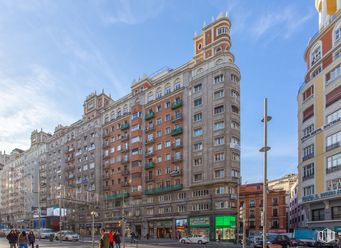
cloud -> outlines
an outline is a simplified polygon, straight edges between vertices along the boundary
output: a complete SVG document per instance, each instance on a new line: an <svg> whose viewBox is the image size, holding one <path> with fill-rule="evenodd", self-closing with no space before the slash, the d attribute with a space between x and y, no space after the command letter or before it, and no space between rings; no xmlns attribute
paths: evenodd
<svg viewBox="0 0 341 248"><path fill-rule="evenodd" d="M29 148L29 135L33 130L42 128L50 131L59 123L70 123L72 118L57 108L57 101L52 100L51 94L55 91L59 91L57 83L51 74L44 68L38 65L32 65L30 75L16 76L11 76L0 71L0 84L1 88L0 95L0 149L9 151L17 147L25 149Z"/></svg>
<svg viewBox="0 0 341 248"><path fill-rule="evenodd" d="M114 24L121 23L126 24L133 25L144 22L150 19L157 17L163 10L165 5L165 1L161 0L139 1L141 0L120 0L116 2L109 1L110 5L109 8L105 8L108 2L102 1L99 6L101 14L100 15L101 20L106 24Z"/></svg>

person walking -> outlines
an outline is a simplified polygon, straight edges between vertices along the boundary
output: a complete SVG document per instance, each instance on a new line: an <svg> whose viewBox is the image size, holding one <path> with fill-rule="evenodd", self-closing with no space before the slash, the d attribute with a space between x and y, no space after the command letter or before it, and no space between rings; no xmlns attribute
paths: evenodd
<svg viewBox="0 0 341 248"><path fill-rule="evenodd" d="M110 230L109 235L109 247L112 248L113 248L114 244L113 234L112 230Z"/></svg>
<svg viewBox="0 0 341 248"><path fill-rule="evenodd" d="M6 237L10 245L10 248L17 248L18 237L16 232L14 232L16 231L12 229L8 235Z"/></svg>
<svg viewBox="0 0 341 248"><path fill-rule="evenodd" d="M117 232L115 234L115 242L116 248L120 248L121 246L120 247L121 241L120 234L121 233Z"/></svg>
<svg viewBox="0 0 341 248"><path fill-rule="evenodd" d="M28 241L29 243L28 237L25 231L21 231L23 232L19 235L19 248L28 248Z"/></svg>
<svg viewBox="0 0 341 248"><path fill-rule="evenodd" d="M105 229L103 228L102 227L100 231L101 235L99 244L99 248L109 248L109 238L107 233L105 233Z"/></svg>
<svg viewBox="0 0 341 248"><path fill-rule="evenodd" d="M33 232L34 231L30 231L28 235L28 237L29 245L33 247L31 248L34 248L35 240L35 236Z"/></svg>

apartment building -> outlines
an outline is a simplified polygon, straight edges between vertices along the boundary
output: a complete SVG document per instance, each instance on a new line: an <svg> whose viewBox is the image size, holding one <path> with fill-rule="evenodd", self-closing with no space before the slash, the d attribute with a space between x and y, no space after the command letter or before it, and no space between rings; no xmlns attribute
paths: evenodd
<svg viewBox="0 0 341 248"><path fill-rule="evenodd" d="M29 149L25 151L18 149L14 149L11 153L9 159L5 165L3 170L1 173L1 192L2 190L1 199L1 222L13 226L22 228L33 227L35 220L32 211L39 206L38 201L39 189L38 185L39 181L39 166L45 155L46 151L46 147L45 143L49 135L42 131L34 130L31 135L31 145Z"/></svg>
<svg viewBox="0 0 341 248"><path fill-rule="evenodd" d="M297 182L291 187L290 192L290 197L289 208L287 217L288 223L288 230L289 232L293 232L295 228L302 228L306 227L306 217L303 205L299 204L298 193L298 182Z"/></svg>
<svg viewBox="0 0 341 248"><path fill-rule="evenodd" d="M340 56L341 52L341 14L339 10L341 6L341 2L334 0L316 0L315 5L319 15L319 30L310 40L304 54L304 58L307 65L307 71L305 75L305 80L298 92L298 131L299 135L298 146L298 152L299 164L298 168L299 176L299 203L303 204L307 217L307 226L314 228L326 227L340 231L341 223L341 145L341 87L340 68L341 60Z"/></svg>
<svg viewBox="0 0 341 248"><path fill-rule="evenodd" d="M258 234L262 232L263 228L263 222L262 218L263 214L263 183L255 183L251 184L247 184L239 186L239 203L244 206L246 215L246 233L250 235L253 234ZM286 204L285 200L286 196L286 191L284 190L269 189L267 195L267 219L266 228L267 232L286 232ZM238 218L239 229L241 233L243 226L242 220Z"/></svg>
<svg viewBox="0 0 341 248"><path fill-rule="evenodd" d="M205 234L213 240L220 234L224 240L235 240L236 216L236 197L235 190L240 174L240 118L239 87L240 73L238 68L234 63L234 57L230 51L231 44L230 35L230 20L221 14L215 21L203 27L202 33L194 36L194 58L185 64L175 69L167 69L150 76L145 75L132 83L130 94L116 101L113 101L103 114L103 187L105 206L101 220L106 228L120 229L122 217L126 220L126 227L142 236L148 235L157 238L174 238L190 233Z"/></svg>

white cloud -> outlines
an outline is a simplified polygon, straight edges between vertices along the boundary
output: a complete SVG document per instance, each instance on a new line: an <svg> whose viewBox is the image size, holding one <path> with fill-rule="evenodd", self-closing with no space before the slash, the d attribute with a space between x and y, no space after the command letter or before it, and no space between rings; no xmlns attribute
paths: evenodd
<svg viewBox="0 0 341 248"><path fill-rule="evenodd" d="M46 130L52 131L55 126L59 123L70 123L72 118L58 109L57 104L49 95L58 89L55 79L47 70L40 66L36 65L31 67L31 75L11 77L0 71L0 85L1 89L0 94L0 149L9 151L17 147L25 149L29 148L29 141L30 134L33 130L42 128Z"/></svg>

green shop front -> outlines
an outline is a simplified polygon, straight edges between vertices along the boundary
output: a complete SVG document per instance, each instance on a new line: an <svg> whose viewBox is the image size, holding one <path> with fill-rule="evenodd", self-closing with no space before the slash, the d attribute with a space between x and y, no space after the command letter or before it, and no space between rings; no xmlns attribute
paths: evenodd
<svg viewBox="0 0 341 248"><path fill-rule="evenodd" d="M205 235L210 238L211 241L218 240L224 240L235 241L236 237L236 216L229 215L227 216L211 216L189 217L189 233L192 234Z"/></svg>

